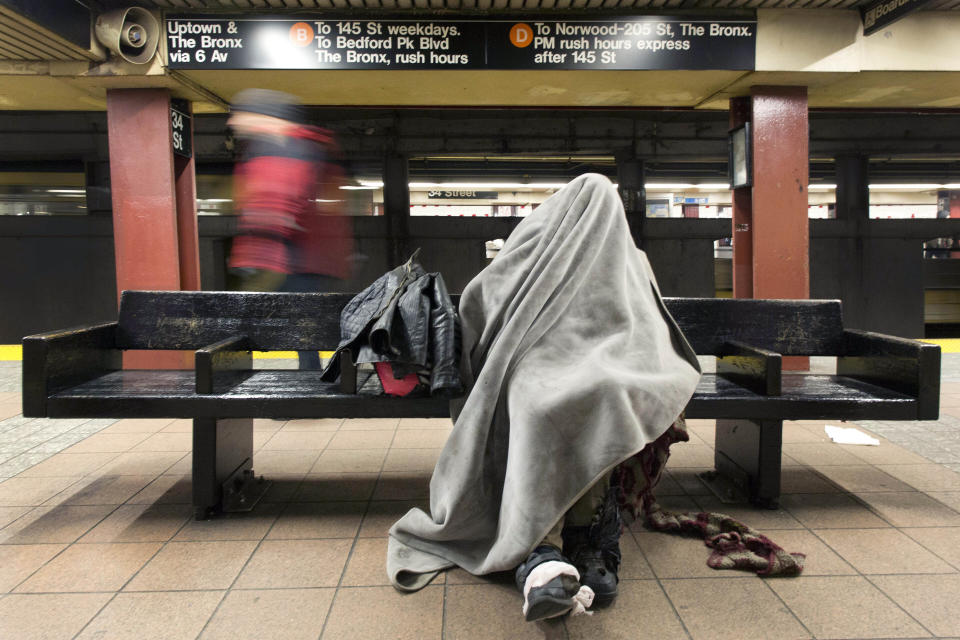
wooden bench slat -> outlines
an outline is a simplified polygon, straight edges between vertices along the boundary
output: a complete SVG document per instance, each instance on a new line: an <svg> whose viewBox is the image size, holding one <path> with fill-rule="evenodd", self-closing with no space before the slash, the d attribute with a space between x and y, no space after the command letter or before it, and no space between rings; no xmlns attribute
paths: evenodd
<svg viewBox="0 0 960 640"><path fill-rule="evenodd" d="M252 350L294 350L309 349L332 350L339 344L339 315L354 294L336 293L181 292L176 291L124 291L121 298L117 347L124 349L196 349L236 335L247 335ZM698 354L716 354L729 342L740 342L786 355L835 355L841 352L843 333L841 303L836 300L774 300L691 298L664 298L665 305ZM451 296L456 306L460 296Z"/></svg>
<svg viewBox="0 0 960 640"><path fill-rule="evenodd" d="M50 399L67 397L106 398L146 396L180 398L197 395L194 370L140 370L116 370L80 384L63 390L52 395Z"/></svg>
<svg viewBox="0 0 960 640"><path fill-rule="evenodd" d="M449 411L447 400L432 398L396 398L342 393L337 384L321 382L319 372L291 370L258 370L238 385L223 393L205 395L196 393L192 371L129 370L114 372L56 394L49 399L51 415L127 416L133 411L145 412L143 417L243 417L314 417L318 416L367 418L382 417L448 417ZM704 374L686 411L689 417L725 417L797 419L860 417L891 418L916 412L916 399L857 380L838 376L814 376L784 375L782 396L775 398L763 396L714 374Z"/></svg>
<svg viewBox="0 0 960 640"><path fill-rule="evenodd" d="M763 396L739 386L727 379L711 374L704 374L686 410L687 417L716 419L739 418L763 420L850 419L880 419L903 420L913 419L917 410L917 400L909 396L848 377L829 375L784 375L782 379L782 394L775 397Z"/></svg>
<svg viewBox="0 0 960 640"><path fill-rule="evenodd" d="M837 355L842 346L843 329L841 303L837 300L780 300L758 299L684 298L664 298L665 305L684 333L697 354L719 354L726 342L739 342L785 355Z"/></svg>
<svg viewBox="0 0 960 640"><path fill-rule="evenodd" d="M121 298L117 347L124 349L175 349L194 350L237 335L247 336L251 350L334 350L340 340L339 318L341 309L352 298L352 294L229 292L190 292L124 291Z"/></svg>

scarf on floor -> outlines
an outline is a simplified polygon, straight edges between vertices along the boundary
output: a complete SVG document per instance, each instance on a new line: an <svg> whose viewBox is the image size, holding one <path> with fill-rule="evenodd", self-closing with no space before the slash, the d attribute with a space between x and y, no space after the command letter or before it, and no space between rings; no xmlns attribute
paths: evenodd
<svg viewBox="0 0 960 640"><path fill-rule="evenodd" d="M805 555L801 553L789 553L765 536L726 514L705 512L687 513L676 513L663 510L655 500L653 490L660 478L669 456L669 447L675 443L689 441L685 421L682 415L667 431L637 454L618 466L611 475L611 485L618 488L617 495L624 527L639 519L651 530L699 537L712 552L706 563L713 569L737 569L751 571L763 576L798 576L803 570Z"/></svg>

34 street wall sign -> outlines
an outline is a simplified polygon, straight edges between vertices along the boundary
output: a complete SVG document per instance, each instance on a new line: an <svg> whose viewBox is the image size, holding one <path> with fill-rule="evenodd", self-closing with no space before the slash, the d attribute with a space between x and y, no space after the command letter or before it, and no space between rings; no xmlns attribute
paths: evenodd
<svg viewBox="0 0 960 640"><path fill-rule="evenodd" d="M171 144L173 153L189 159L192 155L192 128L190 110L185 100L177 99L172 99L170 107L171 123Z"/></svg>
<svg viewBox="0 0 960 640"><path fill-rule="evenodd" d="M499 192L495 191L458 190L433 189L428 192L428 199L493 199L491 200L499 199Z"/></svg>
<svg viewBox="0 0 960 640"><path fill-rule="evenodd" d="M654 16L593 20L525 20L467 21L390 19L376 20L331 19L325 16L288 18L167 15L165 22L168 67L175 69L498 69L510 70L577 69L643 70L706 69L753 70L755 65L756 21Z"/></svg>

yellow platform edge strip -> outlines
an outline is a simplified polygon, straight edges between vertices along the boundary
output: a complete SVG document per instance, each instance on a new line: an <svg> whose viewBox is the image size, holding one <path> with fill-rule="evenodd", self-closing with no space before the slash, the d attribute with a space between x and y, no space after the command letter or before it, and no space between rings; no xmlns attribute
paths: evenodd
<svg viewBox="0 0 960 640"><path fill-rule="evenodd" d="M0 361L18 361L22 360L22 345L0 345Z"/></svg>
<svg viewBox="0 0 960 640"><path fill-rule="evenodd" d="M297 359L297 351L253 351L252 355L254 359ZM321 358L325 359L329 358L333 355L334 351L320 351L319 353Z"/></svg>
<svg viewBox="0 0 960 640"><path fill-rule="evenodd" d="M920 341L924 342L939 345L942 353L960 353L960 339L948 339L924 339Z"/></svg>
<svg viewBox="0 0 960 640"><path fill-rule="evenodd" d="M939 345L943 353L960 353L960 339L923 339L922 342ZM0 345L0 361L18 361L22 360L22 345ZM296 351L254 351L252 355L254 359L294 359L298 356ZM332 351L319 351L321 358L325 359L331 357L333 353Z"/></svg>
<svg viewBox="0 0 960 640"><path fill-rule="evenodd" d="M0 361L18 361L22 360L22 345L0 345ZM254 351L252 355L254 359L297 359L297 351L270 351L266 352L260 351ZM320 351L320 357L326 359L333 355L333 351Z"/></svg>

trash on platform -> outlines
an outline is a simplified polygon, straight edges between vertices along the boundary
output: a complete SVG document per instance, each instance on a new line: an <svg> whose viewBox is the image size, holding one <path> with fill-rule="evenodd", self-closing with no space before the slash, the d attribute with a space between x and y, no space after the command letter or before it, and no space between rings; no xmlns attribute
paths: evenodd
<svg viewBox="0 0 960 640"><path fill-rule="evenodd" d="M831 425L825 425L825 430L827 434L833 442L841 444L849 444L862 445L879 446L879 440L855 428L848 428Z"/></svg>

